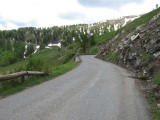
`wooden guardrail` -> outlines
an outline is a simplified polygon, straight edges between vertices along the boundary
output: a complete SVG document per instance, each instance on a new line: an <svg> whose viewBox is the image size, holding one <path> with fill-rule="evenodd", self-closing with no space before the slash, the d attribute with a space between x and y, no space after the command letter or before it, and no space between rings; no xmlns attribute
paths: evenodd
<svg viewBox="0 0 160 120"><path fill-rule="evenodd" d="M33 71L22 71L20 72L14 73L0 76L0 82L13 79L16 78L17 78L21 77L23 82L25 76L46 76L50 74L47 72Z"/></svg>

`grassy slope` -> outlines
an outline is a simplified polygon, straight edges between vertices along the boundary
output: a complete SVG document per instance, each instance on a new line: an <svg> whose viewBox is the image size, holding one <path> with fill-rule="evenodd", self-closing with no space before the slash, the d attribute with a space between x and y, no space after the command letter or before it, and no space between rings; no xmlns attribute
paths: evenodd
<svg viewBox="0 0 160 120"><path fill-rule="evenodd" d="M119 29L115 32L109 33L111 34L106 33L106 34L100 36L96 36L96 43L99 44L106 43L114 37L119 33L123 31L124 30L128 32L129 33L136 29L138 27L144 24L146 24L156 15L160 12L160 8L157 9L152 11L146 14L145 14L139 18L129 23L125 26L120 29ZM154 95L152 94L154 93L149 93L147 96L148 103L149 103L151 107L151 111L153 119L156 120L160 120L160 111L157 107L156 104L157 106L158 101L156 100ZM112 62L116 62L116 57L117 59L118 55L116 56L115 54L111 53L106 56L106 60L108 60ZM160 75L158 74L159 75L154 75L156 76L152 79L154 79L155 83L160 85Z"/></svg>
<svg viewBox="0 0 160 120"><path fill-rule="evenodd" d="M122 32L124 30L127 31L128 33L131 32L136 29L138 26L141 26L141 25L148 23L153 18L153 16L155 16L158 13L160 12L160 8L157 9L150 12L149 13L145 14L139 18L131 22L124 26L124 27L121 28L122 28L117 30L117 31L109 32L109 33L105 33L106 34L100 35L100 36L95 36L95 42L96 42L96 45L94 46L90 50L91 53L96 54L96 52L100 51L98 49L100 45L104 44L104 43L107 43L108 41L111 40L112 38L115 37L118 33ZM108 56L109 57L109 59L106 58L107 60L112 60L112 59L115 59L116 56L113 56L112 53L110 55L112 55L112 56ZM115 58L112 58L112 56ZM113 62L113 61L112 62Z"/></svg>
<svg viewBox="0 0 160 120"><path fill-rule="evenodd" d="M35 58L38 58L44 61L44 63L46 63L51 74L49 76L43 77L37 78L39 77L33 77L29 78L23 83L22 84L21 80L17 80L13 82L11 81L7 81L0 83L0 96L3 97L7 96L8 95L16 93L23 90L27 88L41 83L46 81L63 74L74 68L79 64L74 62L75 61L70 60L74 53L70 52L66 50L61 50L60 52L57 50L46 49L34 55ZM26 68L25 67L27 62L27 60L23 60L23 61L18 62L14 64L10 65L6 67L1 67L0 70L0 74L6 74L21 70Z"/></svg>
<svg viewBox="0 0 160 120"><path fill-rule="evenodd" d="M99 45L104 43L112 39L116 34L116 32L114 31L112 32L110 32L99 36L95 36L96 45Z"/></svg>

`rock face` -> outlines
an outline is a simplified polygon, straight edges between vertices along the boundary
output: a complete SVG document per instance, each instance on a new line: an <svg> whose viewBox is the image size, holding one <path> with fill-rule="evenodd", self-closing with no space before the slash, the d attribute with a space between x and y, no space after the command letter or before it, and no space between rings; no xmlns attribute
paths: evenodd
<svg viewBox="0 0 160 120"><path fill-rule="evenodd" d="M157 106L160 110L160 104L157 104Z"/></svg>
<svg viewBox="0 0 160 120"><path fill-rule="evenodd" d="M148 79L152 77L156 70L157 71L160 67L160 12L159 14L153 17L154 18L150 20L150 22L144 25L142 25L136 28L133 32L129 33L128 32L127 30L124 30L111 40L107 43L101 47L101 49L98 54L98 57L104 58L110 53L116 53L118 54L118 58L116 60L117 63L126 67L133 70L137 76L140 76L145 77Z"/></svg>

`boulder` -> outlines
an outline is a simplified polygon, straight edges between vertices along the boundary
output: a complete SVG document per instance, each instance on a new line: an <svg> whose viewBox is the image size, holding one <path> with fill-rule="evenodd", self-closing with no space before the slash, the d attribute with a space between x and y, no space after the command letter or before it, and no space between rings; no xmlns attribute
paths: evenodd
<svg viewBox="0 0 160 120"><path fill-rule="evenodd" d="M159 44L153 45L151 46L149 52L152 54L157 52L160 51L160 42Z"/></svg>
<svg viewBox="0 0 160 120"><path fill-rule="evenodd" d="M138 33L135 35L131 36L131 41L133 41L140 38L140 34Z"/></svg>
<svg viewBox="0 0 160 120"><path fill-rule="evenodd" d="M160 93L155 93L156 100L160 100Z"/></svg>
<svg viewBox="0 0 160 120"><path fill-rule="evenodd" d="M156 41L155 39L155 43L158 44L160 43L160 39L159 37Z"/></svg>
<svg viewBox="0 0 160 120"><path fill-rule="evenodd" d="M134 68L138 68L141 64L141 60L138 58L136 58L136 61L134 65Z"/></svg>
<svg viewBox="0 0 160 120"><path fill-rule="evenodd" d="M78 55L75 59L75 62L80 62L81 61L79 56Z"/></svg>
<svg viewBox="0 0 160 120"><path fill-rule="evenodd" d="M160 109L160 103L157 104L158 109Z"/></svg>
<svg viewBox="0 0 160 120"><path fill-rule="evenodd" d="M154 57L158 59L160 58L160 51L158 52L153 54Z"/></svg>

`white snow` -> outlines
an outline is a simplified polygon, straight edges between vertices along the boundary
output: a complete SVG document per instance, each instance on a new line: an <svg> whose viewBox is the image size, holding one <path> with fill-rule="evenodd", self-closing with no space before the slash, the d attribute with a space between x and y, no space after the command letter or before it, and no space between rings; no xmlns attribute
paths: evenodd
<svg viewBox="0 0 160 120"><path fill-rule="evenodd" d="M141 16L136 16L138 17L131 18L131 22L132 21L140 17Z"/></svg>
<svg viewBox="0 0 160 120"><path fill-rule="evenodd" d="M130 19L126 18L125 17L125 21L123 25L121 26L124 26L132 19L128 18Z"/></svg>
<svg viewBox="0 0 160 120"><path fill-rule="evenodd" d="M38 45L37 44L36 49L39 49L40 47L40 45Z"/></svg>
<svg viewBox="0 0 160 120"><path fill-rule="evenodd" d="M25 55L27 51L27 47L29 46L25 45L25 47L24 58L26 58Z"/></svg>
<svg viewBox="0 0 160 120"><path fill-rule="evenodd" d="M114 24L114 30L117 30L119 25L118 24Z"/></svg>
<svg viewBox="0 0 160 120"><path fill-rule="evenodd" d="M56 46L60 48L61 48L61 43L60 42L57 44L51 44L53 43L48 44L48 47L51 47Z"/></svg>
<svg viewBox="0 0 160 120"><path fill-rule="evenodd" d="M90 33L91 37L93 34L94 33Z"/></svg>
<svg viewBox="0 0 160 120"><path fill-rule="evenodd" d="M140 17L141 16L135 16L137 17L129 18L125 18L125 23L122 25L124 26L130 21L132 21Z"/></svg>
<svg viewBox="0 0 160 120"><path fill-rule="evenodd" d="M80 26L79 31L82 32L82 28Z"/></svg>
<svg viewBox="0 0 160 120"><path fill-rule="evenodd" d="M87 28L87 33L90 34L90 30L88 29Z"/></svg>
<svg viewBox="0 0 160 120"><path fill-rule="evenodd" d="M36 49L33 54L37 52L40 47L40 45L38 45L37 44Z"/></svg>
<svg viewBox="0 0 160 120"><path fill-rule="evenodd" d="M110 24L107 28L110 33L111 26Z"/></svg>
<svg viewBox="0 0 160 120"><path fill-rule="evenodd" d="M75 41L75 37L73 37L73 41Z"/></svg>

